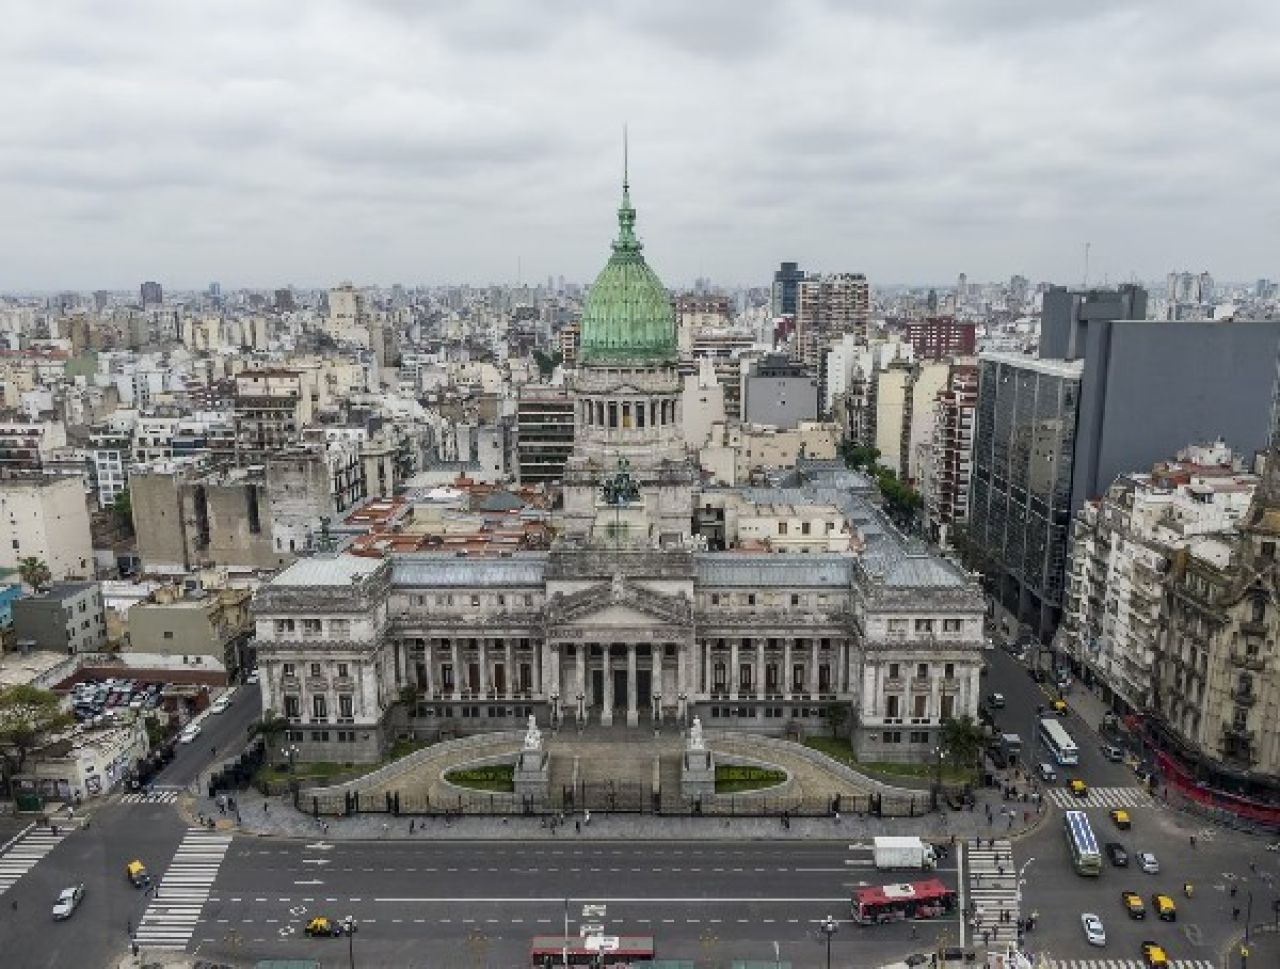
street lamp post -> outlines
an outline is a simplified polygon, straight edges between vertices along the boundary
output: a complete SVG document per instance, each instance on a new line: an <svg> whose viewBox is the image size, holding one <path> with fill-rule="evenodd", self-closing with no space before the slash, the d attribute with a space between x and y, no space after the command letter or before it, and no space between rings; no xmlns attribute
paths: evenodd
<svg viewBox="0 0 1280 969"><path fill-rule="evenodd" d="M1241 969L1247 969L1250 939L1250 927L1252 911L1253 897L1251 888L1247 894L1246 919L1244 938L1244 943L1241 952Z"/></svg>
<svg viewBox="0 0 1280 969"><path fill-rule="evenodd" d="M295 772L295 761L300 749L295 745L290 745L281 749L281 753L287 758L289 773L292 774Z"/></svg>
<svg viewBox="0 0 1280 969"><path fill-rule="evenodd" d="M355 969L354 956L354 936L358 929L358 921L352 916L348 915L344 919L342 923L344 931L348 938L349 946L349 969Z"/></svg>
<svg viewBox="0 0 1280 969"><path fill-rule="evenodd" d="M680 718L682 726L687 725L687 694L682 692L678 694L679 708L677 712Z"/></svg>
<svg viewBox="0 0 1280 969"><path fill-rule="evenodd" d="M662 694L659 692L654 694L653 698L654 704L654 726L655 734L660 730L662 721Z"/></svg>
<svg viewBox="0 0 1280 969"><path fill-rule="evenodd" d="M552 729L558 729L559 725L559 702L560 698L558 692L551 692L550 697L552 708Z"/></svg>
<svg viewBox="0 0 1280 969"><path fill-rule="evenodd" d="M820 924L820 929L824 933L826 942L826 963L827 969L831 968L831 948L832 938L838 930L839 926L837 920L833 917L829 915Z"/></svg>
<svg viewBox="0 0 1280 969"><path fill-rule="evenodd" d="M941 742L932 751L935 758L935 775L932 793L932 808L936 811L939 806L942 783L942 760L943 748Z"/></svg>
<svg viewBox="0 0 1280 969"><path fill-rule="evenodd" d="M579 691L576 695L577 706L576 723L578 731L581 732L583 728L584 710L584 694Z"/></svg>

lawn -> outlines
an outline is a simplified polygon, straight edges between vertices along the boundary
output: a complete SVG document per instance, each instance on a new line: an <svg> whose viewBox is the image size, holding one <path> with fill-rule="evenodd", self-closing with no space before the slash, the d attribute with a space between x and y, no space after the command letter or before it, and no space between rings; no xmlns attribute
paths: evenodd
<svg viewBox="0 0 1280 969"><path fill-rule="evenodd" d="M514 793L514 764L499 764L481 767L456 769L445 774L445 780L451 784L470 789L495 793Z"/></svg>
<svg viewBox="0 0 1280 969"><path fill-rule="evenodd" d="M839 739L826 736L807 736L804 741L805 745L857 770L890 776L931 779L935 776L936 765L932 763L916 762L903 763L891 762L861 762L856 759L846 739ZM941 778L944 784L961 784L974 782L975 773L972 769L956 767L943 763Z"/></svg>
<svg viewBox="0 0 1280 969"><path fill-rule="evenodd" d="M715 790L717 794L731 794L747 792L775 786L784 782L787 776L785 772L780 770L747 766L722 765L715 768Z"/></svg>

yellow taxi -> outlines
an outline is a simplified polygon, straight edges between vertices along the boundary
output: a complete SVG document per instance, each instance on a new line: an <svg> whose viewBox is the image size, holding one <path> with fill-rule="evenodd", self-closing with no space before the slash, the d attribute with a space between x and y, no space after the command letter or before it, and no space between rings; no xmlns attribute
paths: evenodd
<svg viewBox="0 0 1280 969"><path fill-rule="evenodd" d="M1088 796L1088 786L1083 780L1076 778L1071 778L1068 783L1069 790L1073 796L1081 798Z"/></svg>
<svg viewBox="0 0 1280 969"><path fill-rule="evenodd" d="M1145 906L1140 895L1135 892L1129 891L1125 891L1121 893L1123 903L1127 912L1131 918L1140 920L1145 918Z"/></svg>
<svg viewBox="0 0 1280 969"><path fill-rule="evenodd" d="M1128 830L1132 826L1130 817L1125 809L1113 809L1108 813L1115 826L1122 830Z"/></svg>
<svg viewBox="0 0 1280 969"><path fill-rule="evenodd" d="M136 887L143 888L150 884L151 879L143 864L140 860L134 860L126 864L126 876L131 883Z"/></svg>
<svg viewBox="0 0 1280 969"><path fill-rule="evenodd" d="M1166 921L1175 921L1177 917L1176 907L1172 898L1168 895L1156 893L1152 897L1152 904L1159 918Z"/></svg>
<svg viewBox="0 0 1280 969"><path fill-rule="evenodd" d="M1059 698L1052 701L1050 707L1059 716L1067 716L1069 712L1068 706L1064 699Z"/></svg>
<svg viewBox="0 0 1280 969"><path fill-rule="evenodd" d="M1150 969L1167 969L1169 962L1166 952L1160 945L1150 941L1143 941L1141 948L1145 965Z"/></svg>
<svg viewBox="0 0 1280 969"><path fill-rule="evenodd" d="M313 937L336 937L343 935L343 928L341 923L322 916L318 916L311 919L305 926L305 935Z"/></svg>

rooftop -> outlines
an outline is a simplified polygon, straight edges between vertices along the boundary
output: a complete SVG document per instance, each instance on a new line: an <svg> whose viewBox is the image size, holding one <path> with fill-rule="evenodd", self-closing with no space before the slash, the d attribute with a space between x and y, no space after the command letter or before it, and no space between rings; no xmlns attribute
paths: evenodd
<svg viewBox="0 0 1280 969"><path fill-rule="evenodd" d="M379 559L342 554L334 555L317 554L297 561L282 572L272 581L272 585L280 587L347 586L366 579L376 573L383 565Z"/></svg>

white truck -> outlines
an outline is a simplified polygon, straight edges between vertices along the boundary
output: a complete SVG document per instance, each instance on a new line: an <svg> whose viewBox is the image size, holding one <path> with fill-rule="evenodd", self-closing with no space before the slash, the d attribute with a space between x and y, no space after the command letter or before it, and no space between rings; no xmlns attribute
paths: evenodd
<svg viewBox="0 0 1280 969"><path fill-rule="evenodd" d="M905 869L926 870L935 868L937 864L937 857L933 846L914 836L883 836L874 838L873 850L875 867L880 870Z"/></svg>

